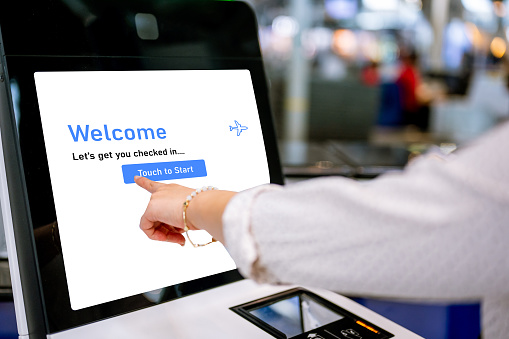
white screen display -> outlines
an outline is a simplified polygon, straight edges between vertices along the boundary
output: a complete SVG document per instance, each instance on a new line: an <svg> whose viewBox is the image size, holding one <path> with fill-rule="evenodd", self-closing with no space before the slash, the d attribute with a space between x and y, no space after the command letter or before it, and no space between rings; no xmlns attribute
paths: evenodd
<svg viewBox="0 0 509 339"><path fill-rule="evenodd" d="M166 183L176 183L195 188L212 185L221 189L237 191L270 182L267 160L251 77L248 70L203 70L193 71L56 72L35 72L35 80L69 292L72 309L76 310L234 269L236 265L220 243L198 248L149 240L139 228L139 222L151 195L132 182L133 175L141 175Z"/></svg>

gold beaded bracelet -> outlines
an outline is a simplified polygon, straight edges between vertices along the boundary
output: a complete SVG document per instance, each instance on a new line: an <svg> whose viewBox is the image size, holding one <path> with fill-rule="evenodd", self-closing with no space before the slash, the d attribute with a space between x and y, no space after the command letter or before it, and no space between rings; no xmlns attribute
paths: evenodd
<svg viewBox="0 0 509 339"><path fill-rule="evenodd" d="M189 241L194 248L203 247L218 241L212 237L212 241L209 242L205 244L195 244L191 239L188 232L190 230L187 224L186 213L187 215L187 209L190 203L190 201L200 193L206 191L217 190L217 188L212 186L205 186L201 188L196 190L188 196L183 204L183 216L184 230Z"/></svg>

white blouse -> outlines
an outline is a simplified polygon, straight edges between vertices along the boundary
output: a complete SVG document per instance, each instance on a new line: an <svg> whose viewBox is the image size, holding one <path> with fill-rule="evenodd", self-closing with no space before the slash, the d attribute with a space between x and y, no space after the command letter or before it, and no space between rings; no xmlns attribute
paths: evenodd
<svg viewBox="0 0 509 339"><path fill-rule="evenodd" d="M285 186L265 185L239 193L229 202L223 217L226 246L243 274L259 282L270 283L291 283L319 287L350 295L354 295L453 301L482 301L483 337L488 339L507 338L509 334L509 123L505 123L467 147L446 158L432 154L415 159L403 172L389 173L371 181L360 182L340 177L319 178Z"/></svg>

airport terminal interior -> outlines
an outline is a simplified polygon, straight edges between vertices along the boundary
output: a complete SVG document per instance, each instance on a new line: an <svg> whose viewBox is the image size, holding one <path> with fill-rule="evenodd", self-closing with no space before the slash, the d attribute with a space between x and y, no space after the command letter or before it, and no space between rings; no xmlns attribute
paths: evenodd
<svg viewBox="0 0 509 339"><path fill-rule="evenodd" d="M286 184L327 176L340 176L366 181L393 171L400 171L417 156L431 152L450 154L509 118L509 60L507 53L509 30L509 1L475 0L248 0L256 14L260 44L268 83L270 103L275 124L281 164ZM413 302L406 300L371 298L357 295L348 297L425 338L440 339L477 339L480 335L480 303ZM0 228L0 339L17 338L5 240ZM64 1L75 6L81 0Z"/></svg>

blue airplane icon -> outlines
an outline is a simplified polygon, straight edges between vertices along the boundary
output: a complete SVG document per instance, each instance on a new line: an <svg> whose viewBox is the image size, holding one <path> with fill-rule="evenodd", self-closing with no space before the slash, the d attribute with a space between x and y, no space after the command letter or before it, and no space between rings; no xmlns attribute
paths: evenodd
<svg viewBox="0 0 509 339"><path fill-rule="evenodd" d="M230 131L237 130L237 136L241 136L240 135L243 130L247 130L249 128L246 126L242 126L239 122L235 120L236 121L234 121L236 125L235 127L230 126L229 125Z"/></svg>

